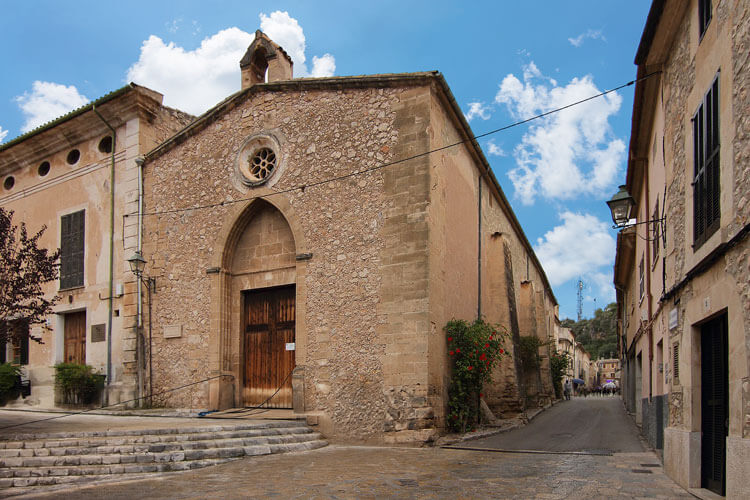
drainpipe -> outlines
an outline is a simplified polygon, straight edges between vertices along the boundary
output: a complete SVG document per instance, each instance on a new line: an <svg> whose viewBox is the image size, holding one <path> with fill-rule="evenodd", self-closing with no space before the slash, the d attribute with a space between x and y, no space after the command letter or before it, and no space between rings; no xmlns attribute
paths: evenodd
<svg viewBox="0 0 750 500"><path fill-rule="evenodd" d="M653 372L654 368L653 363L653 342L652 307L651 280L652 259L651 258L651 245L649 239L649 225L645 223L646 261L645 265L646 283L646 294L648 317L648 337L649 377L649 403L652 399L653 395L653 382L654 376ZM646 220L649 220L650 206L649 175L649 160L645 160L645 196Z"/></svg>
<svg viewBox="0 0 750 500"><path fill-rule="evenodd" d="M137 211L137 251L142 254L142 238L143 216L143 167L145 159L140 155L134 160L138 167L137 172L138 206ZM136 280L137 294L136 304L137 308L137 325L136 332L137 346L136 353L145 355L145 341L141 342L143 323L143 303L142 279L138 276ZM138 385L139 397L145 390L145 385L143 381L145 375L142 365L143 360L137 357L136 362L136 372L138 375ZM151 303L150 290L149 285L149 308ZM142 350L140 348L141 344L144 346ZM151 315L149 315L149 321L151 321ZM142 405L143 400L138 403Z"/></svg>
<svg viewBox="0 0 750 500"><path fill-rule="evenodd" d="M137 222L137 251L142 254L142 237L143 215L143 165L145 160L141 155L134 160L138 167L137 174L138 197ZM136 279L137 287L137 325L139 329L142 327L142 283L140 279Z"/></svg>
<svg viewBox="0 0 750 500"><path fill-rule="evenodd" d="M109 243L109 284L108 299L107 342L107 361L106 378L108 386L112 383L112 334L113 312L114 276L114 222L115 200L115 162L116 140L116 131L105 119L98 111L93 103L92 110L111 131L112 143L111 154L110 177L110 210ZM105 404L108 404L109 395L107 391L106 396L107 400Z"/></svg>
<svg viewBox="0 0 750 500"><path fill-rule="evenodd" d="M478 294L477 303L477 319L480 319L482 315L481 300L482 302L482 281L481 277L482 273L482 264L481 260L482 256L482 178L481 174L478 178L478 238L477 271Z"/></svg>

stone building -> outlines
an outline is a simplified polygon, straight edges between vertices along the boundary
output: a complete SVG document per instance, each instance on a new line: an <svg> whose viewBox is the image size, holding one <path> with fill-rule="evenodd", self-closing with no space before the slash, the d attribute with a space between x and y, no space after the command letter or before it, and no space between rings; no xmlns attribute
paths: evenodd
<svg viewBox="0 0 750 500"><path fill-rule="evenodd" d="M750 3L744 0L655 0L652 5L636 56L639 80L636 85L626 186L635 204L630 216L639 222L619 232L615 270L620 332L623 350L622 383L625 400L652 445L662 450L666 472L684 488L706 488L729 498L749 498L750 492L746 478L750 475L750 279L750 247L747 237L750 227L750 143L750 94Z"/></svg>
<svg viewBox="0 0 750 500"><path fill-rule="evenodd" d="M619 387L621 386L618 374L620 370L620 360L615 358L610 359L601 359L597 361L598 384L601 385L611 381Z"/></svg>
<svg viewBox="0 0 750 500"><path fill-rule="evenodd" d="M31 397L24 402L43 407L54 407L54 365L64 361L87 363L101 373L109 375L106 398L114 402L138 396L134 365L136 340L124 332L136 314L124 284L131 279L125 258L136 249L136 221L123 220L124 213L137 212L137 171L134 158L152 149L192 120L191 116L163 106L161 94L135 84L131 84L0 146L0 207L14 211L13 222L18 226L22 221L32 233L47 226L39 246L51 249L62 248L60 279L44 288L48 296L59 295L61 299L55 307L55 314L47 319L47 328L35 327L30 334L42 340L41 344L32 341L18 346L2 346L2 359L22 364L31 383Z"/></svg>
<svg viewBox="0 0 750 500"><path fill-rule="evenodd" d="M473 319L479 315L504 326L512 336L508 348L523 335L533 335L545 341L553 337L558 305L542 268L445 81L438 72L293 80L291 61L280 47L259 32L242 61L242 87L143 158L143 248L147 275L156 279L153 300L153 391L213 378L190 391L172 392L158 399L162 405L223 408L264 404L306 413L309 422L334 439L390 442L431 440L443 426L450 372L443 327L451 318ZM541 351L543 372L528 388L514 359L504 361L485 397L494 412L524 411L528 400L536 404L553 397L547 344Z"/></svg>

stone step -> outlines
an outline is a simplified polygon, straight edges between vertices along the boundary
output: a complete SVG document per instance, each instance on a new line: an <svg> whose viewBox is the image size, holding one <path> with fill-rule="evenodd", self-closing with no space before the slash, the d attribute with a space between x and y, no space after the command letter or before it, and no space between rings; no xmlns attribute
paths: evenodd
<svg viewBox="0 0 750 500"><path fill-rule="evenodd" d="M128 463L134 461L129 457L153 454L186 451L197 451L211 449L234 448L248 446L293 443L312 441L321 439L320 433L291 434L271 435L239 438L219 439L166 443L125 445L119 446L105 446L82 448L68 448L64 447L48 448L41 448L30 450L17 449L1 450L9 456L0 458L0 467L32 467L66 465L86 465ZM24 456L25 451L33 451L34 455Z"/></svg>
<svg viewBox="0 0 750 500"><path fill-rule="evenodd" d="M56 448L80 448L115 447L130 446L177 442L195 442L206 440L306 434L314 433L310 428L304 427L265 428L252 428L243 430L225 429L221 431L207 432L184 432L176 434L143 434L120 436L73 437L48 439L41 438L22 441L9 441L4 443L5 447L0 449L0 457L27 456L43 456L61 454L55 451ZM49 450L49 453L39 450Z"/></svg>
<svg viewBox="0 0 750 500"><path fill-rule="evenodd" d="M115 472L105 473L84 475L57 475L14 477L0 478L0 489L13 487L18 489L13 494L23 494L26 487L32 487L87 483L90 482L112 480L120 480L125 472L124 468ZM181 462L154 464L140 464L138 468L133 467L128 469L129 476L147 475L156 472L171 472L189 470L221 464L233 460L233 458L224 458L220 459L210 459ZM35 488L28 491L40 491Z"/></svg>
<svg viewBox="0 0 750 500"><path fill-rule="evenodd" d="M0 469L0 488L71 483L70 477L87 477L91 480L105 476L112 476L124 474L143 474L148 473L182 471L208 466L247 456L255 456L316 449L327 445L327 441L319 440L302 442L260 445L230 448L223 448L172 453L159 453L136 455L131 455L136 461L125 463L77 465L34 466Z"/></svg>
<svg viewBox="0 0 750 500"><path fill-rule="evenodd" d="M243 457L316 449L328 445L321 435L300 422L292 421L273 421L231 425L196 426L177 428L16 435L0 440L0 490L12 487L12 494L20 494L27 490L36 492L39 487L51 487L121 478L124 474L129 478L164 472L183 471L217 464Z"/></svg>
<svg viewBox="0 0 750 500"><path fill-rule="evenodd" d="M273 421L261 423L228 425L197 426L188 427L112 430L104 431L60 432L54 433L20 434L0 437L0 449L18 447L18 443L33 442L44 440L55 440L78 439L124 438L142 436L159 436L181 434L203 434L230 431L270 430L275 429L280 430L292 428L307 429L305 424L295 421Z"/></svg>

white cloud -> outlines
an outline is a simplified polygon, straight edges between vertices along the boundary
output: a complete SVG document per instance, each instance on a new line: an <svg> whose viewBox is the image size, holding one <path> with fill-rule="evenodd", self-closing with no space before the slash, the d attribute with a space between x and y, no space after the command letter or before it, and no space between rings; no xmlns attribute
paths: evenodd
<svg viewBox="0 0 750 500"><path fill-rule="evenodd" d="M590 29L574 38L568 38L568 40L572 45L576 47L580 47L583 43L586 38L593 39L598 39L603 41L607 41L601 30L592 30Z"/></svg>
<svg viewBox="0 0 750 500"><path fill-rule="evenodd" d="M605 281L611 287L612 280L600 268L611 265L615 254L615 240L610 234L608 224L589 214L583 214L567 211L560 214L562 223L546 233L543 238L539 238L534 248L552 286L557 286L573 278L584 275L594 277L600 288L604 289Z"/></svg>
<svg viewBox="0 0 750 500"><path fill-rule="evenodd" d="M168 32L175 34L178 30L179 32L180 24L182 23L183 19L182 18L178 18L164 24Z"/></svg>
<svg viewBox="0 0 750 500"><path fill-rule="evenodd" d="M88 103L88 99L79 93L74 85L67 86L51 82L34 81L32 85L32 91L16 97L14 97L26 119L20 130L25 133Z"/></svg>
<svg viewBox="0 0 750 500"><path fill-rule="evenodd" d="M1 126L0 129L0 143L2 143L9 132L8 130L4 130Z"/></svg>
<svg viewBox="0 0 750 500"><path fill-rule="evenodd" d="M604 308L606 304L616 300L613 282L613 271L609 270L608 272L597 272L589 273L586 275L589 282L593 284L597 289L598 293L598 298L603 299L601 304L597 306Z"/></svg>
<svg viewBox="0 0 750 500"><path fill-rule="evenodd" d="M313 56L313 67L310 73L310 77L326 77L333 76L336 68L335 63L335 57L327 53L320 57Z"/></svg>
<svg viewBox="0 0 750 500"><path fill-rule="evenodd" d="M614 135L608 121L620 108L623 99L615 92L550 115L533 123L514 150L516 165L508 174L522 203L530 205L538 195L551 199L569 199L584 194L600 195L609 191L618 174L625 151L625 143ZM496 103L506 105L510 113L517 119L524 119L562 107L600 93L590 76L575 78L565 86L559 86L555 80L544 77L532 61L524 67L523 82L511 73L505 77L495 98Z"/></svg>
<svg viewBox="0 0 750 500"><path fill-rule="evenodd" d="M296 19L292 18L287 12L276 11L268 15L260 13L260 29L285 50L294 63L294 76L304 77L308 76L319 77L333 76L335 70L335 60L332 55L326 54L319 58L313 56L313 70L309 72L306 63L306 39L302 28Z"/></svg>
<svg viewBox="0 0 750 500"><path fill-rule="evenodd" d="M503 157L507 156L507 153L499 146L494 143L494 140L490 140L487 144L488 153L493 156L498 156Z"/></svg>
<svg viewBox="0 0 750 500"><path fill-rule="evenodd" d="M240 89L240 75L239 62L255 36L233 26L204 39L196 50L187 50L171 42L167 44L159 37L152 35L142 44L139 60L128 69L127 79L151 88L164 94L164 104L198 115ZM335 71L335 58L329 54L313 58L313 70L309 74L305 62L305 35L299 23L285 12L277 12L268 15L260 14L261 29L287 52L294 61L294 76L332 76ZM172 25L176 30L183 19L176 19ZM200 31L200 26L193 21L192 29Z"/></svg>
<svg viewBox="0 0 750 500"><path fill-rule="evenodd" d="M483 120L487 120L491 117L490 112L490 108L486 106L481 102L472 102L468 104L469 106L469 111L464 114L467 121L471 122L474 118L478 117Z"/></svg>
<svg viewBox="0 0 750 500"><path fill-rule="evenodd" d="M239 62L253 39L253 35L234 27L220 31L214 35L203 40L197 49L189 51L172 43L166 44L158 37L152 34L142 45L139 60L129 68L126 79L148 87L164 94L164 105L175 107L193 114L200 114L240 88Z"/></svg>

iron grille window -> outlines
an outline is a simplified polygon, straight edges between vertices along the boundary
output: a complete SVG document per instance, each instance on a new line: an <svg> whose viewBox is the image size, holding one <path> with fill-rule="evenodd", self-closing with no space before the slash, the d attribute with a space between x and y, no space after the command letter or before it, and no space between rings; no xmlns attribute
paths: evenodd
<svg viewBox="0 0 750 500"><path fill-rule="evenodd" d="M694 178L693 182L694 208L694 247L698 248L719 228L720 220L720 169L719 110L719 81L716 77L693 119L694 145Z"/></svg>
<svg viewBox="0 0 750 500"><path fill-rule="evenodd" d="M675 381L675 385L679 383L679 344L675 343L673 347L673 380Z"/></svg>
<svg viewBox="0 0 750 500"><path fill-rule="evenodd" d="M85 224L85 211L81 210L61 217L60 282L60 289L68 289L83 286L84 282L84 246Z"/></svg>
<svg viewBox="0 0 750 500"><path fill-rule="evenodd" d="M699 31L699 39L703 39L702 38L710 23L712 16L712 4L711 0L699 0L698 3Z"/></svg>

